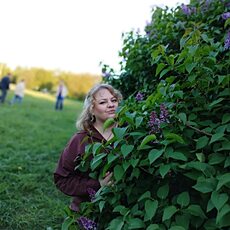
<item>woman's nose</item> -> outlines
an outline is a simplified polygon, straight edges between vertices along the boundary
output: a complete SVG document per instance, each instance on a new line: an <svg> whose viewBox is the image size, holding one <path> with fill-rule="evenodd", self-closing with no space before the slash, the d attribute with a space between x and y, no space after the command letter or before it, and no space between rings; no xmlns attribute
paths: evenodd
<svg viewBox="0 0 230 230"><path fill-rule="evenodd" d="M110 101L108 103L108 107L114 107L114 103Z"/></svg>

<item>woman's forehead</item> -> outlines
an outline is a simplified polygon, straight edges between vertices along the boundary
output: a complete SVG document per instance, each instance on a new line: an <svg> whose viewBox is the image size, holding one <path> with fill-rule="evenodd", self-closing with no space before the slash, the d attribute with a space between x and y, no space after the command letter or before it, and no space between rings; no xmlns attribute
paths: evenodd
<svg viewBox="0 0 230 230"><path fill-rule="evenodd" d="M95 93L95 98L98 99L107 98L114 97L114 95L107 89L100 89L99 91Z"/></svg>

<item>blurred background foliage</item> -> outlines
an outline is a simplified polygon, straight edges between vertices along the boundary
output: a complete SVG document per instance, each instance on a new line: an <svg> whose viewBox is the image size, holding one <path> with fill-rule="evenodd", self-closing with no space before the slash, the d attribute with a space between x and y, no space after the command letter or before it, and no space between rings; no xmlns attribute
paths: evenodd
<svg viewBox="0 0 230 230"><path fill-rule="evenodd" d="M25 79L27 89L39 91L54 94L60 79L64 81L69 91L68 96L70 98L80 99L80 100L84 98L86 94L93 85L100 82L102 78L100 75L95 75L87 73L78 74L69 72L50 70L39 68L27 68L17 67L13 72L6 64L0 63L0 76L2 77L9 72L13 73L13 78L12 83L16 83L21 79Z"/></svg>

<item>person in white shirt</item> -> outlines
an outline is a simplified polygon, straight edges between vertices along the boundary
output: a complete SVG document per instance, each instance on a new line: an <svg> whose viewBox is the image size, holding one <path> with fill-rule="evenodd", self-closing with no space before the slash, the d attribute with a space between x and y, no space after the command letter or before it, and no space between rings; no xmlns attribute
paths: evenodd
<svg viewBox="0 0 230 230"><path fill-rule="evenodd" d="M25 86L25 82L23 78L22 80L18 82L15 88L14 95L13 99L11 100L11 104L18 103L20 104L22 101L24 97Z"/></svg>
<svg viewBox="0 0 230 230"><path fill-rule="evenodd" d="M58 110L62 110L63 108L64 102L64 98L67 96L68 92L67 88L62 80L59 83L57 90L56 97L55 109Z"/></svg>

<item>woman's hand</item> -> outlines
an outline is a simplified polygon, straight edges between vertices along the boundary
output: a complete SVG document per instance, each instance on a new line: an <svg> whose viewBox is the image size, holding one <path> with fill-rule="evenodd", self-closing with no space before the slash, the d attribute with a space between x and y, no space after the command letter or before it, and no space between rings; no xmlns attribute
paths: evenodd
<svg viewBox="0 0 230 230"><path fill-rule="evenodd" d="M100 186L102 187L106 186L110 186L114 184L113 183L112 179L113 173L111 172L107 172L104 178L103 179L99 179Z"/></svg>

